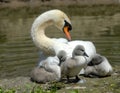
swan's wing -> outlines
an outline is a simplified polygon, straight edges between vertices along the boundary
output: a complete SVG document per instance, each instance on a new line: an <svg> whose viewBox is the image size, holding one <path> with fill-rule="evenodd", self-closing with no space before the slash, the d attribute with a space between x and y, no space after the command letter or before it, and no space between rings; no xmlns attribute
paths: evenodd
<svg viewBox="0 0 120 93"><path fill-rule="evenodd" d="M59 60L57 56L53 56L55 57L48 57L47 60L48 64L49 62L49 65L58 65L59 64Z"/></svg>
<svg viewBox="0 0 120 93"><path fill-rule="evenodd" d="M45 52L40 51L39 54L40 58L39 56L39 63L38 64L42 61L46 59L47 59L48 56L43 53Z"/></svg>
<svg viewBox="0 0 120 93"><path fill-rule="evenodd" d="M72 53L69 50L71 49L69 47L68 44L66 44L68 41L66 41L66 39L63 38L57 39L56 38L53 38L54 41L55 41L55 44L53 45L53 48L55 50L55 52L57 54L59 53L59 51L61 51L61 50L65 50L68 54L67 56L69 56L69 54L71 55ZM56 58L48 57L48 55L46 55L44 52L40 51L39 55L40 53L39 66L42 65L41 61L46 60L47 59L48 62L52 64L59 64L59 61L58 61L59 59L55 57ZM56 41L57 41L57 42ZM63 43L64 42L64 43ZM69 53L70 52L70 53Z"/></svg>
<svg viewBox="0 0 120 93"><path fill-rule="evenodd" d="M40 58L39 59L39 63L44 60L48 58L48 54L47 56L43 51L40 51L39 54ZM58 38L60 39L55 38L52 38L52 40L60 43L64 43L63 44L68 42L68 40L64 38ZM57 49L54 50L59 50L60 49L61 50L65 47L59 47L61 46L55 48Z"/></svg>
<svg viewBox="0 0 120 93"><path fill-rule="evenodd" d="M55 42L53 46L53 48L55 51L56 55L62 50L66 52L67 56L67 57L71 57L72 55L73 48L66 43L56 42Z"/></svg>
<svg viewBox="0 0 120 93"><path fill-rule="evenodd" d="M41 60L43 61L39 61L39 66L43 66L43 68L45 64L50 65L58 65L59 64L59 60L57 56L51 57L53 56L49 57L46 57L48 58Z"/></svg>
<svg viewBox="0 0 120 93"><path fill-rule="evenodd" d="M68 43L68 40L64 38L53 38L51 39L57 42L64 43Z"/></svg>

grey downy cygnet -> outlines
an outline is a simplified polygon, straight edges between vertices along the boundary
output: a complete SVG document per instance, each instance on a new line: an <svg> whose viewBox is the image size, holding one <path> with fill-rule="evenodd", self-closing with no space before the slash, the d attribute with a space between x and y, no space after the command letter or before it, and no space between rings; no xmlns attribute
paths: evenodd
<svg viewBox="0 0 120 93"><path fill-rule="evenodd" d="M59 65L59 59L56 57L48 57L47 59L40 62L39 66L34 68L31 73L31 80L35 82L42 83L50 82L55 81L59 81L61 77L61 69Z"/></svg>
<svg viewBox="0 0 120 93"><path fill-rule="evenodd" d="M111 75L113 72L112 66L110 64L106 57L102 56L98 54L94 55L96 56L90 61L92 62L89 62L87 66L84 70L84 72L85 76L96 77L97 76L98 77L102 77Z"/></svg>
<svg viewBox="0 0 120 93"><path fill-rule="evenodd" d="M61 77L64 78L62 77L67 77L67 81L70 82L69 76L70 77L76 77L75 81L81 80L78 78L78 75L81 69L86 65L87 65L87 61L85 56L87 56L88 58L88 56L85 52L85 50L83 46L81 45L77 45L74 49L72 53L72 57L67 59L65 59L66 57L66 53L64 51L60 51L57 56L58 56L59 59L61 63L60 65L61 67Z"/></svg>

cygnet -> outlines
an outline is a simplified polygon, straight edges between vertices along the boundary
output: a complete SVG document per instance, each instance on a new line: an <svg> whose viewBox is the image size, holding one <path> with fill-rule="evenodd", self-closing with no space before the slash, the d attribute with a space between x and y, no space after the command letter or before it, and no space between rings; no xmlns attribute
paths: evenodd
<svg viewBox="0 0 120 93"><path fill-rule="evenodd" d="M92 62L89 62L87 66L84 70L84 72L85 76L96 77L96 76L101 77L108 76L112 74L113 72L112 66L110 64L106 57L102 56L98 54L94 55L96 56L90 61Z"/></svg>
<svg viewBox="0 0 120 93"><path fill-rule="evenodd" d="M69 76L70 77L76 77L75 81L81 80L78 78L78 75L81 69L86 65L87 65L87 62L86 57L88 57L88 56L85 51L85 48L81 45L77 45L74 49L72 53L72 57L67 59L65 59L66 55L66 54L63 50L61 53L61 50L58 54L58 57L61 63L60 67L61 65L61 76L63 77L67 77L67 81L70 82ZM62 61L64 62L61 62Z"/></svg>
<svg viewBox="0 0 120 93"><path fill-rule="evenodd" d="M47 59L40 62L39 66L34 68L31 73L31 80L39 83L43 83L55 81L59 81L61 77L61 69L59 65L59 59L56 57L48 57Z"/></svg>

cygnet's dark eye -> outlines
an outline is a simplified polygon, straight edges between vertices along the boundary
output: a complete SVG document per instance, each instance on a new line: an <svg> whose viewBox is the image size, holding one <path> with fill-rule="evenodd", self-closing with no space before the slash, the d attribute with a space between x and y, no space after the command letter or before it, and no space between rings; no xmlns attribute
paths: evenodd
<svg viewBox="0 0 120 93"><path fill-rule="evenodd" d="M82 49L80 50L84 52L84 50Z"/></svg>

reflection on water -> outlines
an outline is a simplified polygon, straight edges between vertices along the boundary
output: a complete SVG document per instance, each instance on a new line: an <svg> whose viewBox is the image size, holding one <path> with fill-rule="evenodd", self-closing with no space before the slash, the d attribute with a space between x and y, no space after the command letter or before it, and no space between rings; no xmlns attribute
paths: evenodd
<svg viewBox="0 0 120 93"><path fill-rule="evenodd" d="M18 19L13 21L10 19L1 19L0 24L0 78L6 78L18 76L28 76L31 70L37 63L39 58L38 54L38 50L33 43L30 36L30 31L32 23L34 19L35 18L29 18L27 19ZM71 18L73 26L73 30L71 33L73 40L77 39L88 40L93 41L97 49L97 52L107 57L113 66L117 64L118 65L120 65L119 60L120 60L119 55L120 57L120 30L120 21L119 14L117 14L113 16L103 16L105 17L97 16L85 16L81 17L77 16L72 16ZM49 30L52 30L47 32L47 35L51 37L64 37L63 33L60 32L62 31L57 31L57 29L53 27L50 27Z"/></svg>

